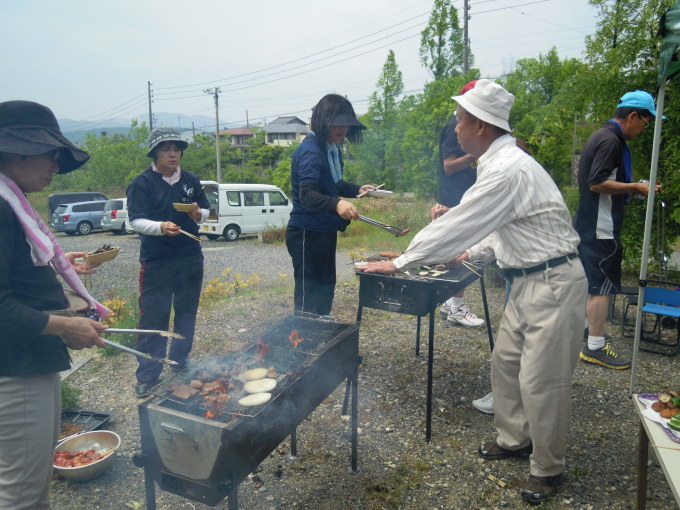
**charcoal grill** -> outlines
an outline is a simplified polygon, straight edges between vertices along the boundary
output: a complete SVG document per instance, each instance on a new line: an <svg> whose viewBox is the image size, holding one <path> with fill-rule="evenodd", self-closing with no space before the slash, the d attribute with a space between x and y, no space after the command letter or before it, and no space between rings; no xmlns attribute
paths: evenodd
<svg viewBox="0 0 680 510"><path fill-rule="evenodd" d="M351 416L352 438L351 469L357 472L357 376L360 359L358 352L358 325L296 316L289 316L255 329L241 348L235 351L217 351L198 363L191 364L181 372L155 389L153 397L139 405L142 452L134 462L144 468L147 509L155 509L155 487L213 507L227 497L230 510L238 507L237 487L287 436L291 436L291 455L297 456L296 427L345 379L350 378L353 387ZM238 405L240 373L254 367L269 368L277 383L268 402L260 406L246 407ZM199 395L188 395L179 390L198 380L208 380L213 376L229 382L231 398L225 402L207 401Z"/></svg>
<svg viewBox="0 0 680 510"><path fill-rule="evenodd" d="M432 387L434 344L435 318L438 306L452 296L458 293L474 281L479 278L490 347L493 350L493 335L491 329L484 280L484 271L482 263L476 261L474 271L463 265L444 271L439 274L427 270L428 276L421 276L418 270L409 270L409 274L400 273L393 275L386 275L356 271L360 281L359 292L359 303L357 315L357 322L361 321L364 307L417 316L416 342L415 351L416 356L420 355L421 318L429 314L428 361L426 414L426 441L431 441ZM352 381L348 377L343 409L345 413L348 405ZM366 260L388 260L388 258L375 254Z"/></svg>

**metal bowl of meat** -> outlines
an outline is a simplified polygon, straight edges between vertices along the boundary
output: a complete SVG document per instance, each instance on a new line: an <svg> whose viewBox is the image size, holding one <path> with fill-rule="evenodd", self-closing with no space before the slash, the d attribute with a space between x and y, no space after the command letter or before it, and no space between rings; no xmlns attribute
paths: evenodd
<svg viewBox="0 0 680 510"><path fill-rule="evenodd" d="M56 446L54 452L54 469L62 478L73 481L87 481L103 474L113 463L118 449L121 443L121 439L115 432L104 430L99 430L76 435L63 441Z"/></svg>

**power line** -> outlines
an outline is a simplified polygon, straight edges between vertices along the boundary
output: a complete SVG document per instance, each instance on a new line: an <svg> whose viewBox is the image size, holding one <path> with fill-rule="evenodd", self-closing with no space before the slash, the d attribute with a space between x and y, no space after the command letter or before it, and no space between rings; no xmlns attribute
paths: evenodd
<svg viewBox="0 0 680 510"><path fill-rule="evenodd" d="M230 77L189 85L170 87L160 87L156 90L167 90L181 88L189 88L201 86L212 83L228 81L286 66L290 64L302 61L334 50L349 45L403 24L428 14L428 13L421 14L372 33L324 50L319 51L315 53L273 66L268 66L263 69L237 75ZM420 26L420 24L393 33L370 42L370 44L398 34L415 27ZM303 65L308 65L357 49L356 47L342 52L310 62Z"/></svg>

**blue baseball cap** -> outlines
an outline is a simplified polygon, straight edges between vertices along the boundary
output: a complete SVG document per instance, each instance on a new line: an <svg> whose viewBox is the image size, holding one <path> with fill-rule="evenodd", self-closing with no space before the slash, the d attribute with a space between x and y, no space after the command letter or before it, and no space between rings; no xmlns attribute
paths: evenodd
<svg viewBox="0 0 680 510"><path fill-rule="evenodd" d="M624 94L618 102L617 108L628 108L643 109L648 110L655 118L657 114L653 98L647 91L637 90Z"/></svg>

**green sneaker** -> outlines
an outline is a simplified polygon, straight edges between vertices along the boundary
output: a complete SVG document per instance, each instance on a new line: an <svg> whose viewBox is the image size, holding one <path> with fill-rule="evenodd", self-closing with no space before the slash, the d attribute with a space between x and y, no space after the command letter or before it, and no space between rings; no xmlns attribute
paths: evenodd
<svg viewBox="0 0 680 510"><path fill-rule="evenodd" d="M587 345L584 345L579 356L581 360L585 362L602 366L609 369L622 370L629 369L631 365L630 361L619 359L617 354L615 353L610 344L606 344L603 348L595 350L589 349Z"/></svg>

